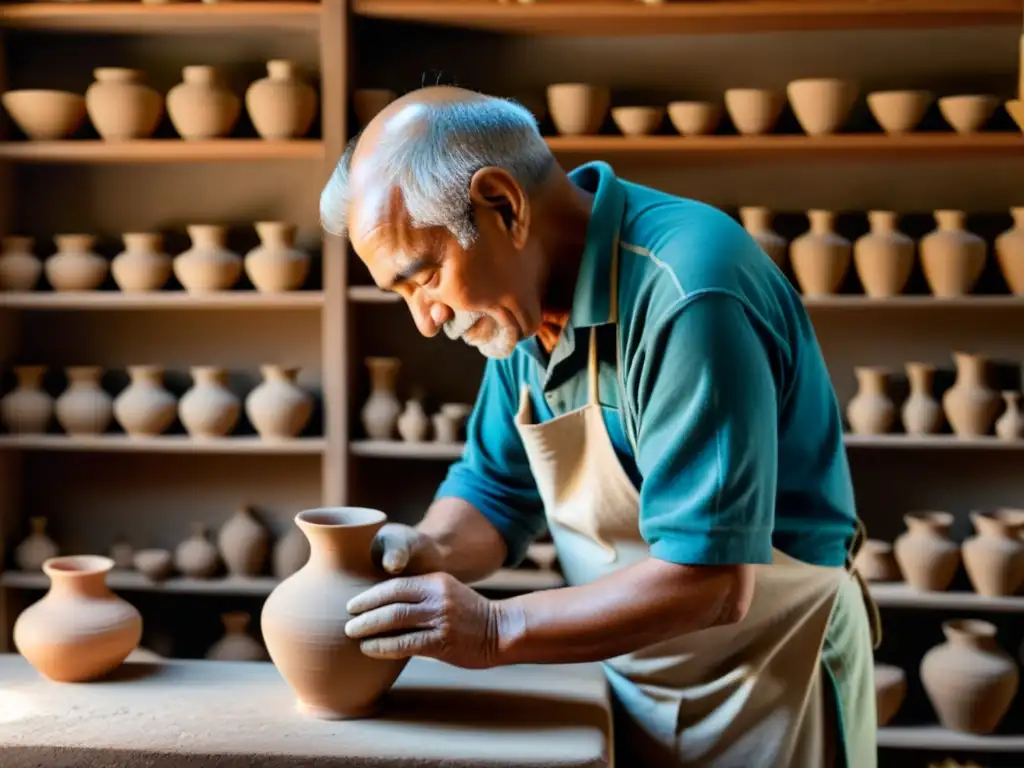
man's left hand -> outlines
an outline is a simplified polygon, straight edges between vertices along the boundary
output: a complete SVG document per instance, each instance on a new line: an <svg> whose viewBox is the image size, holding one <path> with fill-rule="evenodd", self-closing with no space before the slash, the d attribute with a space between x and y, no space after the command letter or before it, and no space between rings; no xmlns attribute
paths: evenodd
<svg viewBox="0 0 1024 768"><path fill-rule="evenodd" d="M493 666L497 657L500 615L497 605L447 573L438 572L423 576L394 578L378 584L350 600L346 608L354 616L345 626L346 635L360 641L361 652L373 658L394 659L422 656L434 658L459 667L480 669Z"/></svg>

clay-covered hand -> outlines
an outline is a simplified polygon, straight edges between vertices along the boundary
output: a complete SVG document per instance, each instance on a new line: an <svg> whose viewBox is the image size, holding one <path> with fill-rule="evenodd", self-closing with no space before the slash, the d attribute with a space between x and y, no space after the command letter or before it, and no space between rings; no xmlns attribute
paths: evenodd
<svg viewBox="0 0 1024 768"><path fill-rule="evenodd" d="M497 655L500 615L497 605L447 573L434 573L424 576L395 578L376 585L351 600L346 607L354 617L346 623L345 630L349 637L359 639L362 652L372 658L393 659L421 656L434 658L459 667L480 669L493 666Z"/></svg>
<svg viewBox="0 0 1024 768"><path fill-rule="evenodd" d="M396 523L389 523L381 527L371 544L371 554L375 563L390 575L404 574L413 575L432 573L443 569L443 556L436 542L431 538L409 526Z"/></svg>

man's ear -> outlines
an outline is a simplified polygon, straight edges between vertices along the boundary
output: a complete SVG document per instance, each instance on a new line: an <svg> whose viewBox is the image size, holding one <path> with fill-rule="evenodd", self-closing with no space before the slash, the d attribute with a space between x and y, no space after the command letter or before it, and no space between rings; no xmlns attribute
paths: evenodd
<svg viewBox="0 0 1024 768"><path fill-rule="evenodd" d="M530 212L529 199L515 179L506 170L495 167L486 167L479 170L473 175L470 185L470 199L477 216L492 214L497 218L497 223L507 231L516 249L524 246L527 238Z"/></svg>

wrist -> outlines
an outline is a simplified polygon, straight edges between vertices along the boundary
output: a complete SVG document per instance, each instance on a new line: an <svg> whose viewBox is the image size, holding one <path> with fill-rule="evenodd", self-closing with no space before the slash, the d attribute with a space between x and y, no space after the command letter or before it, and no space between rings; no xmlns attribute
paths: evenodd
<svg viewBox="0 0 1024 768"><path fill-rule="evenodd" d="M490 602L491 617L490 624L492 628L490 642L493 666L503 666L516 663L516 651L526 634L526 613L521 601L517 597L503 600Z"/></svg>

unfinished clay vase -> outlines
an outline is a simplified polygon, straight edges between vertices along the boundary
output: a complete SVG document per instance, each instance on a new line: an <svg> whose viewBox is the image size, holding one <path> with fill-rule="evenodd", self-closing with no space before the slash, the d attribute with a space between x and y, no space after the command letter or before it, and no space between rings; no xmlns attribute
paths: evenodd
<svg viewBox="0 0 1024 768"><path fill-rule="evenodd" d="M274 577L279 580L283 580L297 571L308 561L310 552L309 541L298 527L291 527L286 535L278 540L273 548L272 559L272 572Z"/></svg>
<svg viewBox="0 0 1024 768"><path fill-rule="evenodd" d="M852 249L855 269L867 295L871 297L885 298L899 295L906 286L914 266L915 248L913 240L897 229L898 215L891 211L869 211L868 216L870 231L856 240Z"/></svg>
<svg viewBox="0 0 1024 768"><path fill-rule="evenodd" d="M397 420L397 427L400 437L407 442L420 442L426 440L430 425L430 421L425 412L422 403L419 399L414 398L407 401L405 408Z"/></svg>
<svg viewBox="0 0 1024 768"><path fill-rule="evenodd" d="M1020 404L1020 393L1015 391L1005 391L1001 393L1005 406L1005 410L995 423L995 434L1001 439L1010 441L1024 439L1024 415L1021 411Z"/></svg>
<svg viewBox="0 0 1024 768"><path fill-rule="evenodd" d="M174 421L177 411L177 402L173 395L163 387L163 368L155 365L128 366L130 385L115 398L113 406L114 415L117 421L128 435L144 437L157 436L165 432Z"/></svg>
<svg viewBox="0 0 1024 768"><path fill-rule="evenodd" d="M966 214L962 211L954 210L939 210L934 213L937 229L924 236L920 242L920 253L923 273L934 296L945 298L967 295L972 291L984 268L986 259L986 245L983 239L965 229Z"/></svg>
<svg viewBox="0 0 1024 768"><path fill-rule="evenodd" d="M365 127L380 111L397 98L397 94L393 91L388 89L380 89L362 88L354 90L353 97L353 108L360 126Z"/></svg>
<svg viewBox="0 0 1024 768"><path fill-rule="evenodd" d="M241 411L241 401L227 386L227 374L224 369L212 366L196 366L191 368L193 386L183 394L178 404L178 416L186 431L192 436L198 438L212 438L226 436L233 431L239 419Z"/></svg>
<svg viewBox="0 0 1024 768"><path fill-rule="evenodd" d="M905 698L907 691L907 684L906 675L902 669L893 665L881 664L874 664L874 680L876 699L877 723L880 728L888 724L897 713Z"/></svg>
<svg viewBox="0 0 1024 768"><path fill-rule="evenodd" d="M369 371L371 392L361 411L361 421L369 438L383 440L392 438L402 406L396 395L396 380L400 365L399 359L392 357L368 357L364 361Z"/></svg>
<svg viewBox="0 0 1024 768"><path fill-rule="evenodd" d="M934 365L910 361L905 367L907 374L910 392L901 409L902 422L907 435L925 435L939 433L943 423L943 415L941 406L932 394L935 370Z"/></svg>
<svg viewBox="0 0 1024 768"><path fill-rule="evenodd" d="M836 78L807 78L791 81L787 86L787 95L795 116L806 134L810 136L822 136L834 133L844 125L848 118L858 95L858 86L854 82Z"/></svg>
<svg viewBox="0 0 1024 768"><path fill-rule="evenodd" d="M259 368L264 380L246 396L245 411L249 420L262 439L283 439L297 437L307 426L311 418L314 403L312 397L297 384L299 368L277 365L264 365Z"/></svg>
<svg viewBox="0 0 1024 768"><path fill-rule="evenodd" d="M193 523L192 527L193 533L176 547L174 555L174 562L175 568L187 577L199 579L209 579L218 571L219 559L217 549L210 541L208 537L209 529L205 523Z"/></svg>
<svg viewBox="0 0 1024 768"><path fill-rule="evenodd" d="M804 295L815 296L834 294L842 284L849 269L851 258L851 243L834 231L835 213L824 210L810 210L808 214L810 230L794 240L790 247L790 256L796 281Z"/></svg>
<svg viewBox="0 0 1024 768"><path fill-rule="evenodd" d="M987 359L979 355L958 352L953 355L956 366L957 376L953 386L943 394L942 402L946 417L954 433L962 437L980 437L988 434L999 412L1001 400L998 394L986 384Z"/></svg>
<svg viewBox="0 0 1024 768"><path fill-rule="evenodd" d="M48 559L42 568L52 584L45 596L21 613L15 623L13 634L16 648L37 671L48 679L59 682L83 682L97 678L117 668L138 645L142 634L142 617L134 607L110 591L106 584L106 575L113 567L113 561L106 557L85 555Z"/></svg>
<svg viewBox="0 0 1024 768"><path fill-rule="evenodd" d="M241 506L221 528L218 534L218 548L230 575L241 577L252 577L262 574L265 568L269 546L269 533L260 521L256 519L251 508L247 506Z"/></svg>
<svg viewBox="0 0 1024 768"><path fill-rule="evenodd" d="M743 135L758 135L770 133L779 119L785 103L783 96L778 92L770 89L754 88L732 88L725 91L724 98L726 110L737 132Z"/></svg>
<svg viewBox="0 0 1024 768"><path fill-rule="evenodd" d="M134 554L133 563L136 569L152 582L160 582L166 579L171 573L173 566L173 555L169 550L152 548L139 550Z"/></svg>
<svg viewBox="0 0 1024 768"><path fill-rule="evenodd" d="M11 434L45 434L53 413L54 405L52 397L43 390L43 380L47 369L43 366L16 366L13 370L17 381L16 388L0 399L0 419Z"/></svg>
<svg viewBox="0 0 1024 768"><path fill-rule="evenodd" d="M1024 207L1017 207L1010 209L1013 220L1013 226L998 236L995 241L994 248L1001 273L1011 293L1018 295L1024 295ZM0 286L3 282L2 267L0 267Z"/></svg>
<svg viewBox="0 0 1024 768"><path fill-rule="evenodd" d="M582 83L562 83L548 86L546 91L549 114L556 129L559 134L573 136L597 134L607 115L611 102L610 90L604 86Z"/></svg>
<svg viewBox="0 0 1024 768"><path fill-rule="evenodd" d="M239 117L241 101L226 88L217 69L211 66L195 65L183 67L183 82L171 88L166 97L168 114L175 129L182 138L188 140L199 140L225 137L231 133Z"/></svg>
<svg viewBox="0 0 1024 768"><path fill-rule="evenodd" d="M946 621L941 625L947 641L927 651L921 662L920 676L925 691L936 712L941 725L951 730L976 734L988 734L995 730L1009 708L1019 686L1019 672L1014 659L997 644L997 628L989 622L970 619Z"/></svg>
<svg viewBox="0 0 1024 768"><path fill-rule="evenodd" d="M172 272L172 259L163 251L163 237L158 233L127 233L122 236L125 248L111 261L111 272L115 282L123 292L144 292L160 290L167 284Z"/></svg>
<svg viewBox="0 0 1024 768"><path fill-rule="evenodd" d="M296 516L296 523L310 540L311 554L307 564L275 588L264 604L261 621L263 637L273 663L294 691L300 711L311 716L326 719L345 719L371 716L379 710L381 698L392 686L405 667L406 660L377 660L360 652L359 642L347 637L344 625L352 618L346 607L349 600L387 577L374 566L371 557L371 542L386 520L384 512L364 508L344 507L303 511Z"/></svg>
<svg viewBox="0 0 1024 768"><path fill-rule="evenodd" d="M3 238L0 254L0 291L30 291L35 289L43 270L42 261L32 252L35 244L34 238L22 236L8 236Z"/></svg>
<svg viewBox="0 0 1024 768"><path fill-rule="evenodd" d="M315 114L318 98L315 90L299 78L295 63L287 60L272 60L267 62L267 77L257 80L248 87L245 96L246 108L256 131L262 138L270 140L283 140L301 138L307 134Z"/></svg>
<svg viewBox="0 0 1024 768"><path fill-rule="evenodd" d="M309 254L295 246L296 225L290 223L265 221L256 223L255 228L260 240L260 245L250 251L244 258L244 268L250 280L259 292L281 292L299 289L306 280L309 273L311 259Z"/></svg>
<svg viewBox="0 0 1024 768"><path fill-rule="evenodd" d="M441 443L459 443L463 427L472 409L470 405L459 403L447 403L442 405L438 413L433 418L435 441Z"/></svg>
<svg viewBox="0 0 1024 768"><path fill-rule="evenodd" d="M97 289L103 284L109 270L108 262L93 250L97 238L90 235L55 235L54 240L57 247L57 252L45 260L44 268L47 279L55 291L89 291Z"/></svg>
<svg viewBox="0 0 1024 768"><path fill-rule="evenodd" d="M173 269L175 276L188 293L200 293L232 289L242 275L243 261L239 255L226 247L227 228L219 225L190 225L185 228L193 246L173 259Z"/></svg>
<svg viewBox="0 0 1024 768"><path fill-rule="evenodd" d="M243 611L232 611L221 615L221 620L225 629L225 634L206 651L205 658L209 660L226 661L244 661L255 662L267 660L267 655L265 650L247 631L251 621L251 614Z"/></svg>
<svg viewBox="0 0 1024 768"><path fill-rule="evenodd" d="M1020 537L1024 527L1024 510L1013 510L1008 509L989 512L972 512L971 519L977 534L962 542L961 551L965 570L976 593L994 597L1013 595L1024 582L1024 540Z"/></svg>
<svg viewBox="0 0 1024 768"><path fill-rule="evenodd" d="M876 434L884 434L890 432L895 421L896 407L886 391L888 373L883 369L867 367L858 367L854 369L858 385L858 392L848 403L846 413L853 434L871 435Z"/></svg>
<svg viewBox="0 0 1024 768"><path fill-rule="evenodd" d="M20 569L24 571L39 571L46 561L59 555L56 543L46 534L47 521L45 517L35 516L29 518L31 532L15 549L15 561Z"/></svg>
<svg viewBox="0 0 1024 768"><path fill-rule="evenodd" d="M788 245L785 239L772 230L772 213L768 208L759 206L746 206L739 209L740 220L747 232L751 235L766 254L781 268L785 263Z"/></svg>
<svg viewBox="0 0 1024 768"><path fill-rule="evenodd" d="M158 92L146 85L144 72L137 69L114 67L101 67L93 71L95 81L86 91L85 96L88 115L97 132L103 140L114 141L147 138L155 132L163 113L163 98Z"/></svg>
<svg viewBox="0 0 1024 768"><path fill-rule="evenodd" d="M889 542L873 539L869 539L864 541L853 563L857 571L866 581L880 582L902 581L902 575L893 553L893 547Z"/></svg>
<svg viewBox="0 0 1024 768"><path fill-rule="evenodd" d="M69 387L56 399L54 408L56 419L65 432L70 435L98 435L106 432L113 419L112 398L101 386L102 368L95 366L76 366L65 369Z"/></svg>
<svg viewBox="0 0 1024 768"><path fill-rule="evenodd" d="M953 522L953 515L945 512L923 512L904 515L907 531L896 538L894 545L895 557L906 582L913 588L925 591L941 591L947 588L955 576L961 560L960 546L950 538L949 530Z"/></svg>

